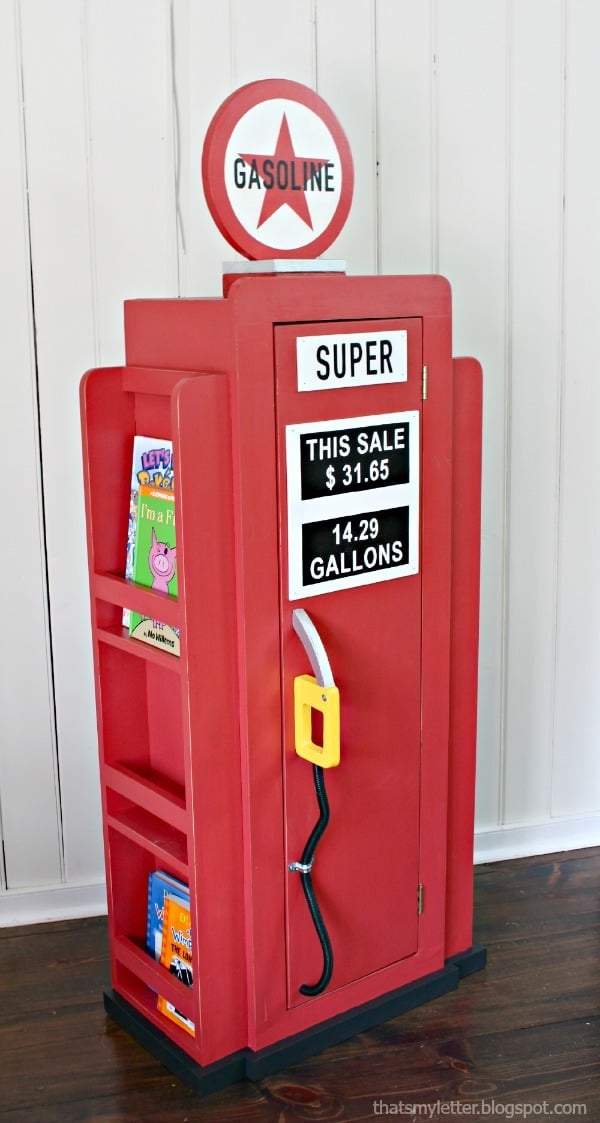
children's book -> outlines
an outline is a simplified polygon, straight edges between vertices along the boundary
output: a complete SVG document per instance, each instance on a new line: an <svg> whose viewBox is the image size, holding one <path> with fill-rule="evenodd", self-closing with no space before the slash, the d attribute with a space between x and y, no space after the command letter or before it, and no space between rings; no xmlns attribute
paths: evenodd
<svg viewBox="0 0 600 1123"><path fill-rule="evenodd" d="M133 574L134 582L171 595L177 595L176 543L175 530L175 499L172 491L160 490L144 485L139 488L136 518L136 535ZM129 634L133 637L177 655L180 654L179 631L153 618L130 611Z"/></svg>
<svg viewBox="0 0 600 1123"><path fill-rule="evenodd" d="M191 926L189 918L189 890L186 884L163 870L157 869L150 873L148 879L148 899L146 944L148 952L158 961L162 962L187 985L192 984L191 960L175 953L171 954L173 966L167 961L169 954L169 947L163 947L164 933L170 931L165 925L167 911L174 910L176 904L183 914L187 928L181 934L176 930L174 935L184 935L186 940L190 939L189 948L185 947L185 955L191 955ZM194 1035L194 1025L161 996L157 1000L158 1009ZM178 918L177 914L166 923L173 926ZM173 934L169 933L170 942Z"/></svg>
<svg viewBox="0 0 600 1123"><path fill-rule="evenodd" d="M137 503L140 486L151 486L157 490L164 490L172 493L174 484L174 472L171 441L136 434L133 441L132 465L125 572L126 578L133 580L137 515ZM130 618L129 609L125 608L123 612L123 626L129 628Z"/></svg>
<svg viewBox="0 0 600 1123"><path fill-rule="evenodd" d="M164 911L160 963L189 988L193 985L192 955L192 936L189 904L177 897L167 893L164 899ZM193 1036L195 1035L195 1025L171 1003L162 996L158 996L157 1008L167 1017L180 1026Z"/></svg>
<svg viewBox="0 0 600 1123"><path fill-rule="evenodd" d="M189 891L187 885L183 882L162 870L153 870L149 875L148 881L147 933L146 942L148 952L159 962L161 955L165 896L169 894L179 898L184 905L189 905Z"/></svg>

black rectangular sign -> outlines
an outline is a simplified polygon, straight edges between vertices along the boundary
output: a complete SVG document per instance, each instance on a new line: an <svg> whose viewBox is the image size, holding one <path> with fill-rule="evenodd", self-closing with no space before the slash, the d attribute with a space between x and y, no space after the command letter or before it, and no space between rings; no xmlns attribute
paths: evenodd
<svg viewBox="0 0 600 1123"><path fill-rule="evenodd" d="M410 555L409 542L409 506L403 506L306 523L302 527L302 559L303 585L309 586L350 577L355 578L387 569L395 569L408 563Z"/></svg>
<svg viewBox="0 0 600 1123"><path fill-rule="evenodd" d="M304 500L388 487L408 483L410 479L410 425L406 420L335 430L331 429L302 433L300 439L301 498Z"/></svg>

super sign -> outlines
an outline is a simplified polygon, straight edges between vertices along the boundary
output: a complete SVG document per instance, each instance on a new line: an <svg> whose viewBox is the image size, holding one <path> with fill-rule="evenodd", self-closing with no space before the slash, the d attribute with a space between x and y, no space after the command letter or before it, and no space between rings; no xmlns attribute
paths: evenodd
<svg viewBox="0 0 600 1123"><path fill-rule="evenodd" d="M249 259L315 257L324 252L340 233L349 212L353 188L353 167L350 149L340 124L324 101L308 87L281 78L251 83L234 92L218 110L209 127L203 149L202 176L207 203L218 228L231 245Z"/></svg>

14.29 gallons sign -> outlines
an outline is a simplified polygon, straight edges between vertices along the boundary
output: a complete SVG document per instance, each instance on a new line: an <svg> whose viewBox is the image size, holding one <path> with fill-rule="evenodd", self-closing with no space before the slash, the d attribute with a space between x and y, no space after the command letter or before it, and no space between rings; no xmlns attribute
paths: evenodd
<svg viewBox="0 0 600 1123"><path fill-rule="evenodd" d="M286 428L289 570L289 600L400 577L418 572L419 478L419 415L416 410L363 417L292 425Z"/></svg>

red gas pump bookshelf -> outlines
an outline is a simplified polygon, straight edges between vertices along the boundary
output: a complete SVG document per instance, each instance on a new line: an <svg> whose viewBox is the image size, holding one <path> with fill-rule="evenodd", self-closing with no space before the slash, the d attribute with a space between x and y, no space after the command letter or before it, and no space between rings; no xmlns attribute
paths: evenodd
<svg viewBox="0 0 600 1123"><path fill-rule="evenodd" d="M106 1010L182 1078L200 1091L275 1069L456 986L460 976L483 965L486 952L472 943L472 858L478 615L481 371L474 359L452 360L450 286L440 277L245 276L227 283L224 299L129 301L125 309L126 365L90 371L81 383L85 487L113 987L105 995ZM307 609L325 643L341 696L341 762L326 773L331 815L311 874L334 952L332 979L316 998L301 991L321 973L322 953L294 866L318 815L310 765L295 752L293 681L311 669L292 623L294 608ZM172 439L176 474L178 598L136 586L123 578L132 442L136 432ZM398 513L383 497L390 457L372 453L356 458L347 494L305 501L293 477L299 448L308 446L341 483L342 451L353 442L383 449L401 429L418 449L415 487L404 507L411 522L411 571L388 573L391 544L382 530ZM342 385L306 393L298 385L299 340L332 341L383 340L387 333L406 340L406 378L390 384ZM195 984L188 990L145 952L148 873L159 866L190 885ZM129 638L120 621L124 605L180 628L181 658ZM167 996L198 1027L193 1038L156 1010L156 993ZM385 369L384 343L368 351L374 376ZM331 542L329 555L314 553L311 535ZM318 523L293 511L320 511ZM328 587L326 564L339 575Z"/></svg>

